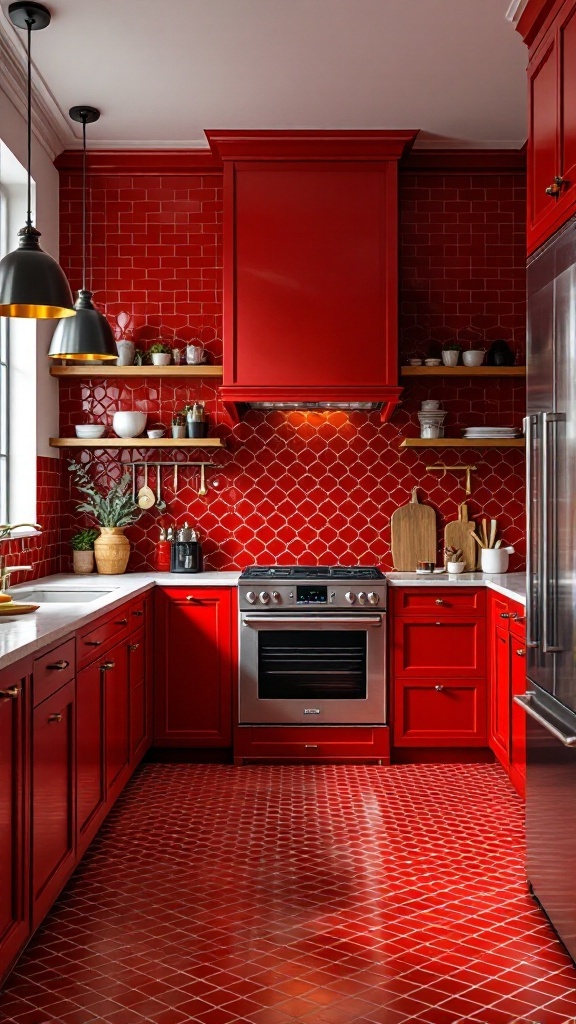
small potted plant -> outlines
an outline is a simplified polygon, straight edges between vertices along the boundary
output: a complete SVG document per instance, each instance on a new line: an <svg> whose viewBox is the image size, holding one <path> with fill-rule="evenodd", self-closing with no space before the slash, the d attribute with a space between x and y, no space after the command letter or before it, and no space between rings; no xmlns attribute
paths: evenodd
<svg viewBox="0 0 576 1024"><path fill-rule="evenodd" d="M156 342L149 348L149 354L153 365L161 366L165 366L170 364L172 354L170 346L162 342Z"/></svg>
<svg viewBox="0 0 576 1024"><path fill-rule="evenodd" d="M77 506L77 511L89 514L95 519L100 528L100 532L94 543L94 552L98 574L120 574L125 572L130 554L130 543L124 535L124 528L136 520L140 513L132 498L129 473L124 474L120 481L114 484L106 494L102 494L95 486L83 465L70 461L69 470L73 473L76 486L85 499Z"/></svg>
<svg viewBox="0 0 576 1024"><path fill-rule="evenodd" d="M172 438L184 438L186 435L186 419L184 414L177 413L173 416L172 423Z"/></svg>
<svg viewBox="0 0 576 1024"><path fill-rule="evenodd" d="M443 346L442 355L442 361L445 366L453 367L457 366L462 349L460 344L455 341L449 341Z"/></svg>
<svg viewBox="0 0 576 1024"><path fill-rule="evenodd" d="M97 528L87 528L82 530L73 536L70 541L73 552L73 571L78 574L89 574L93 572L94 568L94 543L99 534Z"/></svg>

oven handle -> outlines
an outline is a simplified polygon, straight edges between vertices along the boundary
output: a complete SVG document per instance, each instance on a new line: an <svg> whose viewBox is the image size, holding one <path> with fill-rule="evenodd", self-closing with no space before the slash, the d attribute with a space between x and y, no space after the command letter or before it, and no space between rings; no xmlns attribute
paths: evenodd
<svg viewBox="0 0 576 1024"><path fill-rule="evenodd" d="M267 627L273 629L281 629L287 625L297 625L301 626L316 625L323 625L327 626L336 625L350 626L361 629L368 626L381 627L382 623L382 616L323 616L313 616L309 615L295 616L277 616L273 615L265 616L251 615L243 615L242 620L246 625Z"/></svg>

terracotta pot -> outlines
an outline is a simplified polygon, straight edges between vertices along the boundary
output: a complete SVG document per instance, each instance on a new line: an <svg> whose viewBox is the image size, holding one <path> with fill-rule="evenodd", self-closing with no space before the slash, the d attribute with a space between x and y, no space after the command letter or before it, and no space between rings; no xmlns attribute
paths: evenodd
<svg viewBox="0 0 576 1024"><path fill-rule="evenodd" d="M73 550L73 571L78 574L91 574L94 570L94 550Z"/></svg>
<svg viewBox="0 0 576 1024"><path fill-rule="evenodd" d="M101 527L100 536L95 540L94 548L97 570L99 574L121 574L125 572L128 562L130 551L129 541L124 534L124 528L109 528Z"/></svg>

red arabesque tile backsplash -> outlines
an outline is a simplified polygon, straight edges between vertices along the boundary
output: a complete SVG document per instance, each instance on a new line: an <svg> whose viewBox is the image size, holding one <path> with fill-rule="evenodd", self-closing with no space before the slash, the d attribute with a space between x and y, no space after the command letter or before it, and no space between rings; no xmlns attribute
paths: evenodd
<svg viewBox="0 0 576 1024"><path fill-rule="evenodd" d="M224 569L274 561L376 563L391 569L389 522L393 510L409 500L412 486L437 510L439 531L447 519L456 518L458 502L464 500L463 475L428 473L425 467L435 462L475 465L469 514L499 519L505 541L517 547L510 566L519 569L524 557L524 455L514 449L401 450L403 436L418 436L417 410L423 397L439 397L447 410L446 434L458 434L461 426L499 423L519 425L524 411L524 382L464 377L458 381L405 382L404 402L390 424L381 425L378 414L250 412L236 427L229 425L213 384L87 380L61 382L61 434L72 435L74 422L110 421L115 410L137 408L169 427L173 413L195 397L205 401L212 432L225 440L226 450L161 453L166 462L176 457L182 466L176 495L171 471L163 471L164 514L152 508L127 532L133 543L130 569L152 568L154 544L160 524L187 519L202 530L206 568ZM525 330L525 176L517 172L453 173L413 169L400 174L400 362L414 355L428 355L450 338L458 338L465 347L485 346L497 337L507 339L523 363ZM201 339L214 362L222 361L221 249L222 181L220 173L109 173L90 173L91 286L97 303L113 324L120 311L130 313L135 342L145 348L157 338L183 346L187 340ZM61 262L74 288L79 287L81 266L81 217L80 180L77 172L61 172ZM77 453L94 467L101 479L117 476L129 459L158 459L158 451ZM63 537L78 524L63 460ZM185 464L203 458L216 464L207 471L208 495L198 497L198 470ZM71 566L66 551L62 568Z"/></svg>

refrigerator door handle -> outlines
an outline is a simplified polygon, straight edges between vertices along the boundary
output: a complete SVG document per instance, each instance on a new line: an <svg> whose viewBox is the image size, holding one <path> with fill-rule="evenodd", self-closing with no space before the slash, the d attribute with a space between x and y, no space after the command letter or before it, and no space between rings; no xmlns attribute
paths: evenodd
<svg viewBox="0 0 576 1024"><path fill-rule="evenodd" d="M557 644L558 615L557 518L557 423L565 420L565 415L545 412L542 418L542 533L541 539L542 551L542 650L544 654L561 652L563 648ZM554 473L552 512L552 536L550 536L550 490L549 485L551 467ZM553 448L551 464L549 446L549 424L552 425Z"/></svg>
<svg viewBox="0 0 576 1024"><path fill-rule="evenodd" d="M520 707L566 747L576 747L576 734L567 732L559 728L557 724L552 722L538 711L534 708L533 694L529 693L521 695L516 695L513 699Z"/></svg>
<svg viewBox="0 0 576 1024"><path fill-rule="evenodd" d="M532 503L532 476L534 469L534 427L538 421L538 415L527 415L523 422L526 441L526 577L527 598L526 611L526 647L534 648L539 646L540 640L535 632L537 619L536 617L533 556L532 546L533 540L532 534L534 526Z"/></svg>

